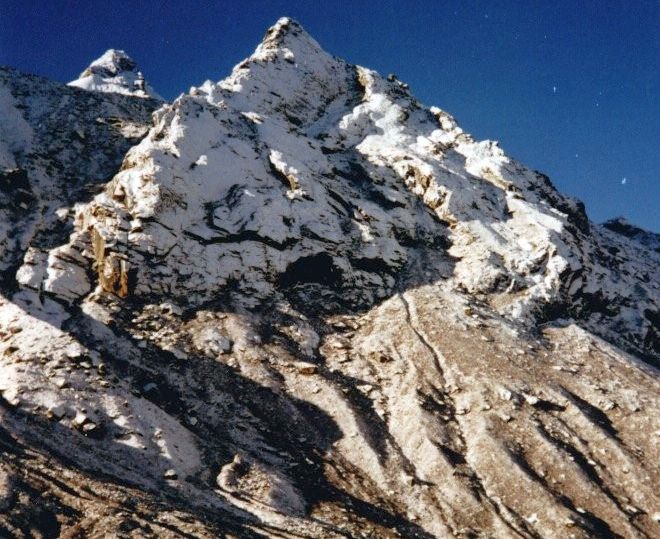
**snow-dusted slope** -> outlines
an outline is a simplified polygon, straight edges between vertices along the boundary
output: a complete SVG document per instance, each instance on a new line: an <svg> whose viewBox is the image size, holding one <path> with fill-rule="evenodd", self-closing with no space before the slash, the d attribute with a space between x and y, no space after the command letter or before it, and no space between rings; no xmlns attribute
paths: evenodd
<svg viewBox="0 0 660 539"><path fill-rule="evenodd" d="M219 83L207 82L154 111L150 132L122 156L143 135L152 100L66 88L8 72L0 102L8 128L0 127L0 151L8 193L1 211L27 211L37 235L6 212L0 224L27 238L10 247L0 309L0 533L103 537L127 533L159 537L624 537L647 538L660 536L658 447L660 391L657 369L659 288L657 237L619 222L599 226L589 222L581 204L558 193L547 178L510 159L493 141L475 142L446 112L417 103L405 84L328 55L295 21L281 18L254 52ZM83 180L99 183L103 174L114 175L99 194L68 188ZM78 123L86 145L72 157L65 150ZM53 227L59 196L64 199L66 227ZM44 203L22 209L22 188Z"/></svg>
<svg viewBox="0 0 660 539"><path fill-rule="evenodd" d="M120 95L91 93L2 67L0 73L0 226L0 271L4 272L5 285L15 284L16 269L26 254L28 263L44 260L48 250L65 240L70 233L74 203L89 201L116 172L126 151L146 133L151 111L158 105L156 101Z"/></svg>
<svg viewBox="0 0 660 539"><path fill-rule="evenodd" d="M68 83L69 86L77 87L89 91L114 93L163 100L145 80L142 72L138 70L137 63L122 50L109 49L100 57L92 62L80 75L77 79Z"/></svg>

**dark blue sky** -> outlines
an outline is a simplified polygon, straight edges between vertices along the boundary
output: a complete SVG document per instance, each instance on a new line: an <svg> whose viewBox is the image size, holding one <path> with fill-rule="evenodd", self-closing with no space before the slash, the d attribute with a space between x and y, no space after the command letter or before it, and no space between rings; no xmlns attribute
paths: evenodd
<svg viewBox="0 0 660 539"><path fill-rule="evenodd" d="M597 221L620 215L646 228L660 232L660 0L526 1L286 1L102 1L52 1L0 0L0 63L67 82L109 47L124 49L137 60L153 87L168 99L209 78L215 81L225 77L234 65L253 51L268 27L284 14L296 18L329 52L385 74L393 72L410 85L414 94L427 105L436 105L453 114L464 129L479 138L497 139L508 153L529 166L547 173L562 191L584 200L591 218Z"/></svg>

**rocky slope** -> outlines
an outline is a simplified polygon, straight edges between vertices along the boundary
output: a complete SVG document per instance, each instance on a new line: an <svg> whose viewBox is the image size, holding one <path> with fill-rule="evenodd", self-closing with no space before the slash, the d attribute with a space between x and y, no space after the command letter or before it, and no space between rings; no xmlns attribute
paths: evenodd
<svg viewBox="0 0 660 539"><path fill-rule="evenodd" d="M7 70L2 71L1 113L14 127L2 131L4 272L1 314L0 532L10 536L299 537L653 537L660 533L657 483L659 320L658 237L618 221L599 226L588 221L582 204L558 193L547 178L510 159L493 141L475 142L446 112L416 102L404 83L330 56L294 20L280 19L253 53L220 83L207 82L154 111L159 103L136 94L85 92ZM77 129L86 152L66 152ZM100 193L80 186L104 184ZM21 207L23 189L33 198Z"/></svg>

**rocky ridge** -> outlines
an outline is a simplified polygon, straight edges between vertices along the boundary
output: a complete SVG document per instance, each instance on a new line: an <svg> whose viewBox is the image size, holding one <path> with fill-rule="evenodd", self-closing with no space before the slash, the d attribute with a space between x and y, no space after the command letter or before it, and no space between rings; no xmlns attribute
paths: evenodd
<svg viewBox="0 0 660 539"><path fill-rule="evenodd" d="M475 142L446 112L419 104L404 83L328 55L294 20L280 19L251 56L219 83L206 82L164 105L133 95L79 91L9 71L1 72L3 114L19 127L2 133L0 147L8 196L2 211L26 212L20 223L8 212L1 222L22 240L5 243L6 272L0 309L2 417L0 483L0 530L20 536L34 520L42 530L99 536L131 532L139 536L340 537L654 537L659 525L657 446L659 260L657 236L621 223L589 223L581 203L559 194L546 177L510 159L493 141ZM85 133L83 142L106 157L65 153L69 139L39 126L45 112ZM26 177L37 202L20 207L18 174ZM99 194L78 188L73 179L104 186ZM48 499L38 511L29 500ZM58 473L48 470L47 459L54 459ZM66 488L55 481L64 472Z"/></svg>

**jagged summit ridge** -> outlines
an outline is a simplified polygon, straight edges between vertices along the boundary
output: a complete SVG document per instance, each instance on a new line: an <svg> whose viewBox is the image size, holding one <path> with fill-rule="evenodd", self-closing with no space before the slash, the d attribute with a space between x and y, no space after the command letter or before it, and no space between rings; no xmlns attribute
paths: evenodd
<svg viewBox="0 0 660 539"><path fill-rule="evenodd" d="M434 279L443 278L455 288L483 298L502 314L534 325L559 309L578 317L593 330L630 349L655 358L660 353L652 320L639 316L639 305L654 313L658 303L657 265L640 254L641 245L620 246L618 238L589 223L581 204L557 192L547 178L512 160L492 141L474 142L445 111L422 106L401 82L330 56L295 22L284 17L271 28L252 56L237 65L227 79L197 87L156 112L150 134L127 154L123 168L99 197L80 213L74 243L103 241L107 253L96 259L100 281L105 289L130 294L172 294L204 303L234 281L257 297L270 297L282 281L310 287L305 271L321 272L320 282L333 281L336 300L368 304L393 292L399 272L424 252L447 257ZM51 267L43 289L60 295L59 278L68 272ZM626 300L636 272L647 277L636 285L637 302ZM622 259L615 263L607 254L611 241ZM88 290L94 283L84 283L79 290ZM68 281L64 295L72 300ZM615 306L603 312L603 302ZM64 259L70 246L60 248Z"/></svg>
<svg viewBox="0 0 660 539"><path fill-rule="evenodd" d="M122 50L110 49L90 64L80 75L76 80L69 82L69 86L78 87L90 91L109 92L163 100L146 81L136 62Z"/></svg>

